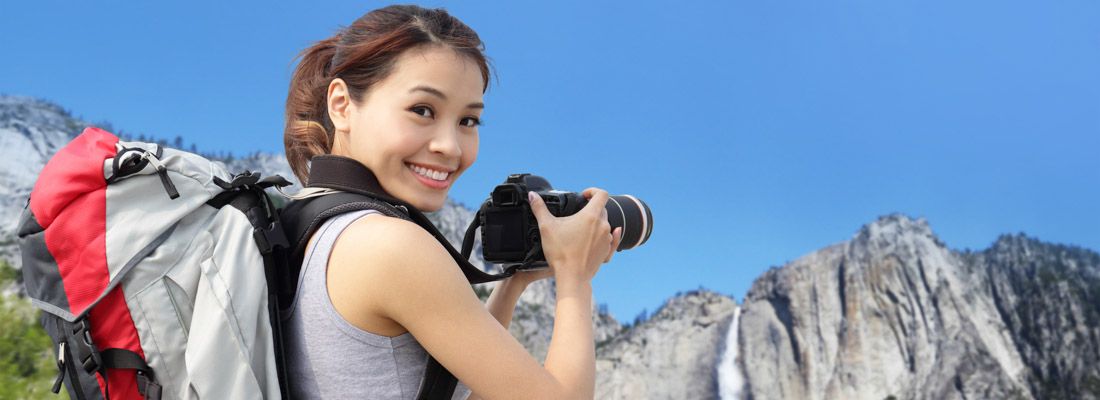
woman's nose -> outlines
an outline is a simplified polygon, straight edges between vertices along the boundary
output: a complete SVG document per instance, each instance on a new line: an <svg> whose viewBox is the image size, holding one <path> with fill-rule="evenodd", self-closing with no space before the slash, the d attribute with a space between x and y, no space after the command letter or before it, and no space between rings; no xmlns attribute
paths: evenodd
<svg viewBox="0 0 1100 400"><path fill-rule="evenodd" d="M458 158L463 154L459 142L459 137L460 133L457 128L441 128L434 136L429 145L429 150L450 157Z"/></svg>

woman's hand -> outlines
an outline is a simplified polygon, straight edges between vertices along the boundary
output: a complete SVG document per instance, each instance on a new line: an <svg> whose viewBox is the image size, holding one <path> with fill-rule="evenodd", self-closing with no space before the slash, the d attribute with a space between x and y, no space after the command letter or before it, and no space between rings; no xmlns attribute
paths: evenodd
<svg viewBox="0 0 1100 400"><path fill-rule="evenodd" d="M520 270L510 277L504 280L509 280L518 284L522 287L525 287L534 282L555 276L553 270L549 268L541 268L543 269L531 270Z"/></svg>
<svg viewBox="0 0 1100 400"><path fill-rule="evenodd" d="M610 261L621 240L621 227L611 233L605 207L608 197L607 191L596 188L588 188L583 193L584 197L589 200L583 209L573 215L559 218L552 215L546 207L541 197L533 193L529 193L529 203L538 222L543 251L550 265L550 269L559 282L565 280L587 282L593 278L602 263Z"/></svg>

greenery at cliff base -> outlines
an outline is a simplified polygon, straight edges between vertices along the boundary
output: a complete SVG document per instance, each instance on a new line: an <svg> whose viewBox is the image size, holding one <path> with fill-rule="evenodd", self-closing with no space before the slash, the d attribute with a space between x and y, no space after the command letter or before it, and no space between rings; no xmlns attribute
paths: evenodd
<svg viewBox="0 0 1100 400"><path fill-rule="evenodd" d="M59 399L68 397L63 388L59 397L50 391L57 371L51 340L38 322L39 311L26 299L13 294L0 294L0 399ZM18 272L5 261L0 260L0 291L9 288L16 284Z"/></svg>

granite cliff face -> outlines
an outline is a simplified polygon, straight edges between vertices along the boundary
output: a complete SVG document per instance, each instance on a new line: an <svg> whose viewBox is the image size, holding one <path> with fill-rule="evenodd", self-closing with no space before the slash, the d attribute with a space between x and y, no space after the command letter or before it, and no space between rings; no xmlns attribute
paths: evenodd
<svg viewBox="0 0 1100 400"><path fill-rule="evenodd" d="M704 290L699 290L676 296L670 299L650 318L627 329L619 335L597 344L597 370L596 399L710 399L719 397L718 370L721 353L736 305L732 298Z"/></svg>
<svg viewBox="0 0 1100 400"><path fill-rule="evenodd" d="M18 216L26 203L38 173L51 155L71 140L72 132L81 129L83 122L73 118L59 106L48 102L26 97L0 96L0 256L18 266L20 262L17 256L14 235Z"/></svg>
<svg viewBox="0 0 1100 400"><path fill-rule="evenodd" d="M1099 398L1100 390L1100 255L1078 248L1046 244L1023 236L1003 236L990 248L979 253L951 251L933 234L926 221L892 214L862 228L850 241L830 246L763 275L753 285L745 301L740 330L741 365L747 380L748 396L755 399L882 399L891 396L900 399L1009 398Z"/></svg>

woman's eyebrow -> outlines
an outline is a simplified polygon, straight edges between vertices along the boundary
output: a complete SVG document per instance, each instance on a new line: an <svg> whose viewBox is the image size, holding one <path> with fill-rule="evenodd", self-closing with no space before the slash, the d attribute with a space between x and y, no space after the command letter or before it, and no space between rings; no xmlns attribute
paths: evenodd
<svg viewBox="0 0 1100 400"><path fill-rule="evenodd" d="M427 86L423 85L419 85L412 88L408 93L412 93L418 91L423 91L433 95L445 101L447 100L446 95L441 91L437 89ZM468 108L484 109L484 104L480 102L468 104L467 107Z"/></svg>

